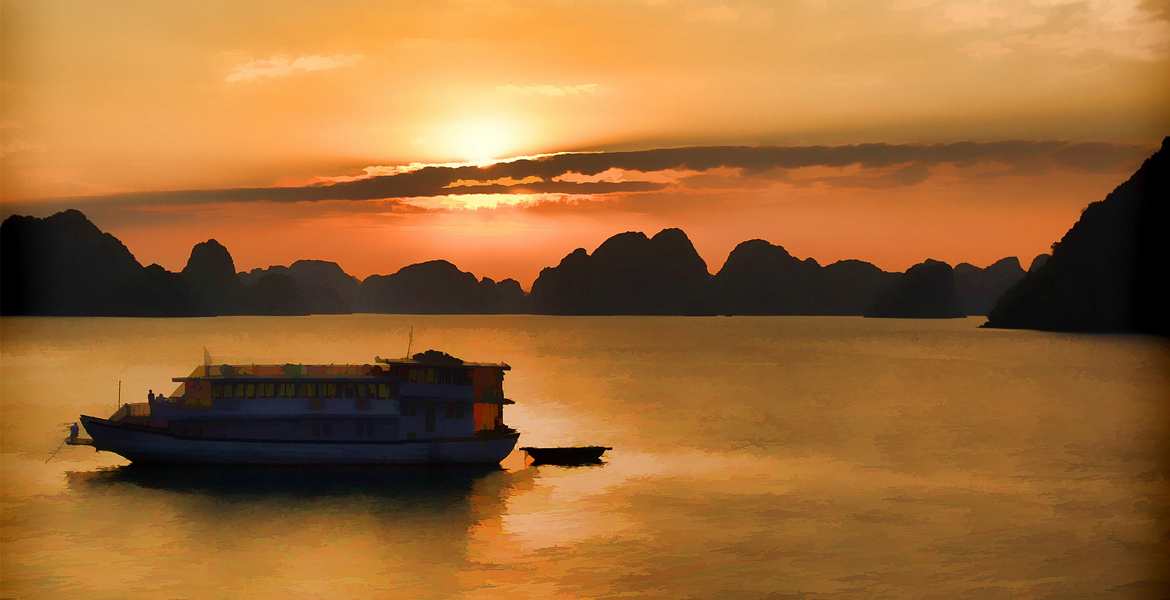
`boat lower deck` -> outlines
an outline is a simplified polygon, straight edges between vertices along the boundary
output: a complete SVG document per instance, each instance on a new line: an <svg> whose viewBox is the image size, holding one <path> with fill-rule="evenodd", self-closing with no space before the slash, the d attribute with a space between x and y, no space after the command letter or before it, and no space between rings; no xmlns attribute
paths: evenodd
<svg viewBox="0 0 1170 600"><path fill-rule="evenodd" d="M116 453L134 462L197 464L452 464L497 464L515 448L519 434L511 430L487 432L463 438L399 439L393 440L359 439L245 439L226 437L207 438L177 434L172 430L142 425L127 424L83 415L82 422L87 432L93 436L93 446L97 449Z"/></svg>

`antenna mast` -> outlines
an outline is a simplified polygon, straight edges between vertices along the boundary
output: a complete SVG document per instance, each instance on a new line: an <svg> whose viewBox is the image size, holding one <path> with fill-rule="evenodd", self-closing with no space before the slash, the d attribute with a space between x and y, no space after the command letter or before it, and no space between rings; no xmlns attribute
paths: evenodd
<svg viewBox="0 0 1170 600"><path fill-rule="evenodd" d="M406 354L405 358L408 359L410 358L410 350L412 345L413 339L413 326L411 326L408 341L408 345Z"/></svg>

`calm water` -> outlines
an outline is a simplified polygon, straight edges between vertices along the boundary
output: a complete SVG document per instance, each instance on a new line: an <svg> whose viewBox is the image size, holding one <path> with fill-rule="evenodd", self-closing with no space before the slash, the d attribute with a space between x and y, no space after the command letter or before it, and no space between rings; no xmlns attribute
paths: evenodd
<svg viewBox="0 0 1170 600"><path fill-rule="evenodd" d="M288 318L142 319L3 319L0 370L1 598L47 598L680 598L747 599L854 598L1165 598L1170 545L1167 433L1170 429L1170 346L1147 339L978 330L981 319L933 322L847 318L437 317L353 315ZM143 470L87 447L66 447L45 464L78 413L106 416L116 408L119 380L124 400L143 401L148 388L171 391L170 377L189 374L207 347L217 362L369 362L374 355L401 356L412 325L416 352L434 347L471 360L508 361L506 421L523 432L521 445L613 445L605 465L585 468L532 467L516 452L499 469Z"/></svg>

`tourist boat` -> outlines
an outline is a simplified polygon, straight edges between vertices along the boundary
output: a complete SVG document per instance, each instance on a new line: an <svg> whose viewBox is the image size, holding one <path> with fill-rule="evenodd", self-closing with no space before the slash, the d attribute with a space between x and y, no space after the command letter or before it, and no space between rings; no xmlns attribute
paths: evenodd
<svg viewBox="0 0 1170 600"><path fill-rule="evenodd" d="M81 421L97 450L114 452L136 463L196 464L497 464L513 451L520 433L503 424L502 407L513 402L503 397L502 382L507 363L468 363L440 352L430 351L402 359L375 359L374 364L318 365L210 365L208 360L189 375L172 379L180 385L170 396L160 396L147 402L122 405L109 419L81 415Z"/></svg>
<svg viewBox="0 0 1170 600"><path fill-rule="evenodd" d="M612 450L612 447L594 446L576 446L572 447L522 447L521 450L527 453L533 460L533 464L570 465L596 464L600 462L601 455L608 450Z"/></svg>

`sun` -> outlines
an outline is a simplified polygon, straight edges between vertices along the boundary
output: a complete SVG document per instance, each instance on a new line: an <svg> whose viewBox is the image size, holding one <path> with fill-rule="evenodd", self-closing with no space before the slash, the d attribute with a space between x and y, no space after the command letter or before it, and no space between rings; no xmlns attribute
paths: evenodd
<svg viewBox="0 0 1170 600"><path fill-rule="evenodd" d="M483 118L457 122L447 126L445 145L449 152L456 157L472 162L489 162L496 159L505 158L516 151L519 141L518 129L514 124L499 118Z"/></svg>

